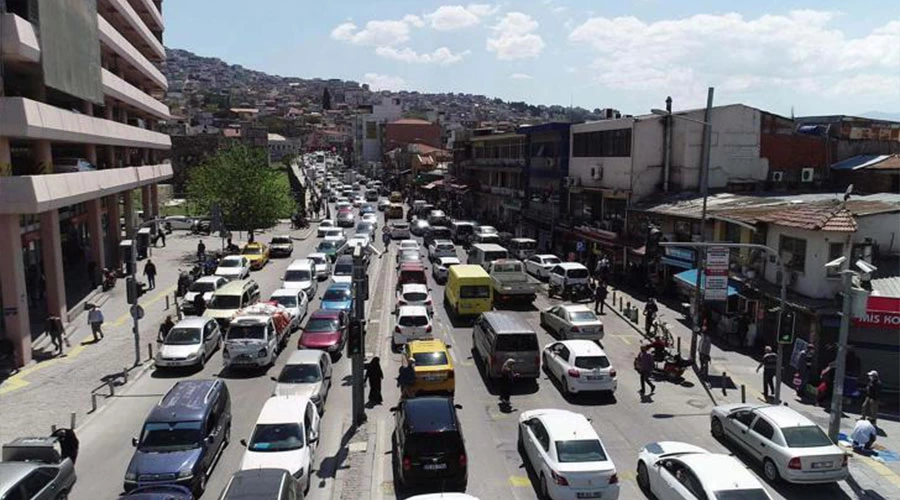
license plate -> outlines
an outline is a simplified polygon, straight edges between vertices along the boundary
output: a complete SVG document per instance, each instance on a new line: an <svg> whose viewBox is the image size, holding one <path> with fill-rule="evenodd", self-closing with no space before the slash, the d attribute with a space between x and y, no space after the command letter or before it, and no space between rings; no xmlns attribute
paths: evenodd
<svg viewBox="0 0 900 500"><path fill-rule="evenodd" d="M443 377L439 375L428 375L430 376L425 376L424 375L423 380L430 382L435 382L444 380L443 379Z"/></svg>
<svg viewBox="0 0 900 500"><path fill-rule="evenodd" d="M447 464L427 464L423 466L424 470L442 470L447 468Z"/></svg>
<svg viewBox="0 0 900 500"><path fill-rule="evenodd" d="M821 469L832 468L833 466L833 462L829 461L827 462L813 462L812 464L812 468L815 469Z"/></svg>
<svg viewBox="0 0 900 500"><path fill-rule="evenodd" d="M595 492L577 492L576 494L576 498L582 498L586 499L591 498L601 498L602 494L602 492L597 491Z"/></svg>
<svg viewBox="0 0 900 500"><path fill-rule="evenodd" d="M589 375L585 378L588 380L593 381L599 381L604 379L605 377L601 375Z"/></svg>

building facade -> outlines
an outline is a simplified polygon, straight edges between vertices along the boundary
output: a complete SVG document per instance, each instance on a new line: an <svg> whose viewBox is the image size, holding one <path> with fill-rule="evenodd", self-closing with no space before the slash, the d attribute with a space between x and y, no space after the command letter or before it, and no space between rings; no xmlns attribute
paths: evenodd
<svg viewBox="0 0 900 500"><path fill-rule="evenodd" d="M53 314L69 322L77 313L73 306L93 290L102 269L120 265L119 242L135 234L135 190L139 189L144 216L158 215L158 183L172 178L172 167L161 160L171 146L169 135L160 132L159 122L170 119L169 109L161 102L168 84L159 67L165 60L161 0L90 0L71 2L7 0L0 11L2 34L0 97L0 286L3 315L0 336L14 346L17 365L30 362L33 331L42 332L44 318Z"/></svg>
<svg viewBox="0 0 900 500"><path fill-rule="evenodd" d="M383 150L387 151L410 144L416 143L423 144L436 148L442 148L442 134L440 125L425 120L406 118L389 122L385 125Z"/></svg>

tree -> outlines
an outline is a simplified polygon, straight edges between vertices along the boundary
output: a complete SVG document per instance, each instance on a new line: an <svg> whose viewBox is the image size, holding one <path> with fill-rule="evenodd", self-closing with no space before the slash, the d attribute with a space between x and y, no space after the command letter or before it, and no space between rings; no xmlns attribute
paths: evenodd
<svg viewBox="0 0 900 500"><path fill-rule="evenodd" d="M290 217L293 205L287 174L270 167L268 163L268 154L266 148L250 148L238 142L205 160L191 172L187 187L190 200L204 213L211 213L213 207L218 206L221 210L227 230L246 231L252 234L254 230L274 226L280 218Z"/></svg>

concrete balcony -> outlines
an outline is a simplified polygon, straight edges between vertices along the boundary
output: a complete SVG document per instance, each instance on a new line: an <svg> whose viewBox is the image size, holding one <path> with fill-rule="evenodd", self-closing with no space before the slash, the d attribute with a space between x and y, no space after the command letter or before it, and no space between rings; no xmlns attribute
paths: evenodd
<svg viewBox="0 0 900 500"><path fill-rule="evenodd" d="M156 7L152 0L129 0L129 2L132 6L140 15L151 29L154 28L161 31L164 29L163 18L161 12Z"/></svg>
<svg viewBox="0 0 900 500"><path fill-rule="evenodd" d="M167 120L171 118L170 111L166 105L120 78L102 67L102 82L105 95L121 101L149 114L157 117L163 120Z"/></svg>
<svg viewBox="0 0 900 500"><path fill-rule="evenodd" d="M124 22L126 26L119 27L120 33L124 33L124 28L129 28L134 35L130 37L135 45L140 48L145 56L155 61L161 61L166 59L165 50L161 42L156 38L147 25L127 0L101 0L100 4L101 8L105 7L114 11ZM106 10L102 11L106 15Z"/></svg>
<svg viewBox="0 0 900 500"><path fill-rule="evenodd" d="M15 138L64 142L158 149L171 149L171 141L168 135L117 122L76 113L22 97L1 97L0 102L0 136Z"/></svg>
<svg viewBox="0 0 900 500"><path fill-rule="evenodd" d="M168 86L166 78L161 71L123 36L106 20L98 14L98 25L101 43L107 47L133 67L155 85L162 90L167 90Z"/></svg>
<svg viewBox="0 0 900 500"><path fill-rule="evenodd" d="M3 54L4 60L19 62L40 63L40 46L35 27L28 21L12 13L2 13L0 17L0 50Z"/></svg>
<svg viewBox="0 0 900 500"><path fill-rule="evenodd" d="M172 167L169 163L156 165L110 169L87 172L25 176L0 177L0 197L3 201L0 205L0 214L34 214L43 212L156 183L173 178Z"/></svg>

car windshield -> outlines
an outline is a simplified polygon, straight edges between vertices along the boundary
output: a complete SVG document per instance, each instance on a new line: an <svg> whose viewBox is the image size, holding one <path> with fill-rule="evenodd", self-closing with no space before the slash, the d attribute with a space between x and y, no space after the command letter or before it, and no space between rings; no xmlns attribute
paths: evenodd
<svg viewBox="0 0 900 500"><path fill-rule="evenodd" d="M293 384L308 383L314 383L323 380L318 364L286 364L278 378L278 383L289 383Z"/></svg>
<svg viewBox="0 0 900 500"><path fill-rule="evenodd" d="M330 241L322 241L317 245L317 250L321 252L326 252L335 250L337 246L336 242Z"/></svg>
<svg viewBox="0 0 900 500"><path fill-rule="evenodd" d="M311 281L311 273L307 270L287 270L285 273L284 281L290 282L294 282Z"/></svg>
<svg viewBox="0 0 900 500"><path fill-rule="evenodd" d="M571 269L566 272L566 276L569 278L578 279L584 279L588 278L589 274L587 269Z"/></svg>
<svg viewBox="0 0 900 500"><path fill-rule="evenodd" d="M280 452L294 450L303 448L304 442L302 430L300 425L296 423L287 423L283 424L258 424L255 428L247 449L256 452Z"/></svg>
<svg viewBox="0 0 900 500"><path fill-rule="evenodd" d="M247 339L256 340L265 338L265 329L264 325L248 325L232 324L229 328L227 335L227 340L236 340Z"/></svg>
<svg viewBox="0 0 900 500"><path fill-rule="evenodd" d="M460 286L460 298L465 299L473 299L490 298L490 286L473 286Z"/></svg>
<svg viewBox="0 0 900 500"><path fill-rule="evenodd" d="M337 301L350 300L351 296L350 290L346 289L328 289L323 296L323 300L328 301Z"/></svg>
<svg viewBox="0 0 900 500"><path fill-rule="evenodd" d="M189 291L193 292L202 293L210 292L215 290L215 284L210 282L193 282L189 288Z"/></svg>
<svg viewBox="0 0 900 500"><path fill-rule="evenodd" d="M764 489L757 488L755 489L727 490L728 491L715 491L714 496L716 500L767 500L771 498Z"/></svg>
<svg viewBox="0 0 900 500"><path fill-rule="evenodd" d="M224 259L220 261L219 266L220 267L226 268L241 267L242 261L238 259Z"/></svg>
<svg viewBox="0 0 900 500"><path fill-rule="evenodd" d="M175 327L166 335L165 344L172 345L192 345L199 344L201 339L201 330L197 328L183 328Z"/></svg>
<svg viewBox="0 0 900 500"><path fill-rule="evenodd" d="M609 359L605 356L579 356L575 358L574 367L588 370L599 369L604 369L610 366Z"/></svg>
<svg viewBox="0 0 900 500"><path fill-rule="evenodd" d="M337 263L334 268L334 275L341 276L348 276L352 275L353 269L353 263Z"/></svg>
<svg viewBox="0 0 900 500"><path fill-rule="evenodd" d="M297 297L292 295L288 296L283 295L281 296L272 297L272 300L285 307L289 308L296 307L298 303L297 301Z"/></svg>
<svg viewBox="0 0 900 500"><path fill-rule="evenodd" d="M490 251L484 253L484 262L492 262L496 260L502 259L506 259L508 257L507 252L503 251Z"/></svg>
<svg viewBox="0 0 900 500"><path fill-rule="evenodd" d="M818 426L812 425L813 426L789 427L781 429L788 447L793 448L820 447L834 445L828 437Z"/></svg>
<svg viewBox="0 0 900 500"><path fill-rule="evenodd" d="M203 422L197 421L188 421L184 422L149 422L144 425L139 445L139 449L143 451L158 452L174 451L188 449L197 448L202 438L201 431Z"/></svg>
<svg viewBox="0 0 900 500"><path fill-rule="evenodd" d="M239 309L241 306L241 297L234 295L214 295L208 307L211 309Z"/></svg>
<svg viewBox="0 0 900 500"><path fill-rule="evenodd" d="M257 255L261 254L261 248L257 247L246 247L242 250L242 254L247 255Z"/></svg>
<svg viewBox="0 0 900 500"><path fill-rule="evenodd" d="M448 364L448 359L446 353L442 351L437 351L439 352L415 353L414 352L413 357L417 366L440 366Z"/></svg>
<svg viewBox="0 0 900 500"><path fill-rule="evenodd" d="M427 293L423 292L408 292L403 295L404 299L409 302L424 302L428 297Z"/></svg>
<svg viewBox="0 0 900 500"><path fill-rule="evenodd" d="M288 238L282 237L276 237L271 240L271 244L290 244L291 242L292 241Z"/></svg>
<svg viewBox="0 0 900 500"><path fill-rule="evenodd" d="M313 318L308 321L304 331L307 332L318 333L333 332L338 330L338 322L336 319L322 318Z"/></svg>
<svg viewBox="0 0 900 500"><path fill-rule="evenodd" d="M428 325L428 320L427 316L415 315L405 315L399 317L398 322L399 326L410 327L420 327Z"/></svg>
<svg viewBox="0 0 900 500"><path fill-rule="evenodd" d="M503 335L498 335L495 346L495 350L504 352L527 351L538 351L538 346L536 334L505 334Z"/></svg>
<svg viewBox="0 0 900 500"><path fill-rule="evenodd" d="M580 322L597 321L597 316L593 312L589 311L575 311L570 313L571 321L576 322Z"/></svg>
<svg viewBox="0 0 900 500"><path fill-rule="evenodd" d="M561 263L561 259L554 257L543 258L543 263L547 265L555 265Z"/></svg>
<svg viewBox="0 0 900 500"><path fill-rule="evenodd" d="M574 440L560 441L556 442L556 447L558 458L560 463L585 462L607 461L605 452L599 440L589 439L584 440Z"/></svg>

